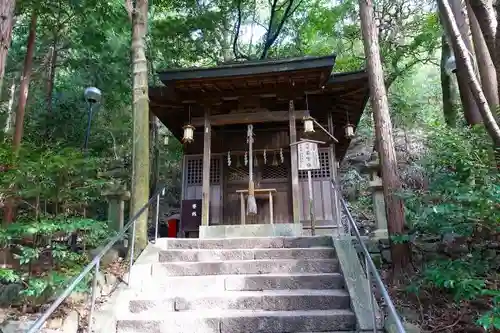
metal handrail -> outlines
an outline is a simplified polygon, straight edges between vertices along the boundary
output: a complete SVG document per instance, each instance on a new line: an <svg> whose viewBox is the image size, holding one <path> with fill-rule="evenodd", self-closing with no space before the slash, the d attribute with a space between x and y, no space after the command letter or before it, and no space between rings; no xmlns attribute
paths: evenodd
<svg viewBox="0 0 500 333"><path fill-rule="evenodd" d="M155 243L158 235L159 205L159 199L161 195L164 195L165 187L163 187L155 193L129 221L118 234L113 237L104 247L82 271L79 275L72 279L72 281L68 286L43 314L36 320L27 332L28 333L37 333L54 312L74 290L81 281L95 268L93 279L91 301L91 306L89 314L87 332L91 332L92 321L96 298L97 284L97 278L99 271L100 261L105 254L111 249L114 244L123 238L130 227L132 227L132 234L130 244L130 261L127 284L130 284L130 273L134 258L134 251L136 227L136 223L138 219L144 212L148 206L152 204L155 199L157 205L156 209L155 236Z"/></svg>
<svg viewBox="0 0 500 333"><path fill-rule="evenodd" d="M373 276L375 283L384 299L387 306L389 314L393 319L398 333L406 333L406 331L386 288L382 280L367 248L362 239L358 228L348 208L346 203L333 179L332 182L332 187L337 193L343 209L347 216L350 226L354 232L355 237L358 242L365 259L365 265L367 278L369 282L368 285L370 294L373 295L372 286L370 277ZM373 297L370 297L370 304L373 316L374 332L377 332L376 317L373 301Z"/></svg>

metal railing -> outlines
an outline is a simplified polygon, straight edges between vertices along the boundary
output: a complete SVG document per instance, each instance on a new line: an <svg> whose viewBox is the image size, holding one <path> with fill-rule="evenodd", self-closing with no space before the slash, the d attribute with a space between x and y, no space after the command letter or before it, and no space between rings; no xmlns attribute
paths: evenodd
<svg viewBox="0 0 500 333"><path fill-rule="evenodd" d="M91 332L97 294L97 283L100 266L100 262L103 256L119 241L125 238L128 230L132 227L132 234L129 241L130 247L129 255L130 259L128 271L128 279L127 284L130 284L130 275L131 269L134 259L134 252L136 229L136 223L139 218L152 203L156 200L155 229L155 243L158 237L159 211L159 206L160 196L165 195L165 186L154 194L148 201L129 221L120 232L111 239L107 244L82 271L79 275L74 278L68 286L43 314L37 319L26 333L38 333L45 323L55 311L71 294L82 280L94 271L91 294L91 301L88 322L87 332Z"/></svg>
<svg viewBox="0 0 500 333"><path fill-rule="evenodd" d="M361 251L361 254L364 256L366 277L368 281L368 287L370 298L370 309L372 314L373 324L373 331L378 333L377 324L377 311L374 302L375 302L373 290L372 278L387 307L388 316L392 319L391 326L395 326L395 332L400 333L406 333L406 331L387 290L366 246L357 226L337 185L332 181L332 187L336 192L342 207L347 217L348 223L348 235L351 239L356 241ZM354 234L354 240L350 237Z"/></svg>

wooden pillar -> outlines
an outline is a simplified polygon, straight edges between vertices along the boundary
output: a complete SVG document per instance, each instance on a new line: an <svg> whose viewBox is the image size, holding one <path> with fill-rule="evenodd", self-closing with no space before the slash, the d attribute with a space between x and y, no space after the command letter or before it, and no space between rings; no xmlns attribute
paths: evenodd
<svg viewBox="0 0 500 333"><path fill-rule="evenodd" d="M290 146L291 163L292 197L293 223L300 223L300 191L298 173L298 149L297 145L292 145L294 146ZM289 130L290 144L297 142L296 122L294 101L290 99L289 104Z"/></svg>
<svg viewBox="0 0 500 333"><path fill-rule="evenodd" d="M341 207L338 192L332 188L331 189L333 205L333 214L334 222L337 226L337 235L342 227L341 218ZM332 141L329 146L329 161L330 167L331 179L338 187L338 173L337 162L335 152L335 143ZM332 111L328 112L328 130L333 136L335 131L334 125Z"/></svg>
<svg viewBox="0 0 500 333"><path fill-rule="evenodd" d="M209 219L210 197L210 172L211 150L211 125L209 119L210 113L209 109L205 109L204 122L204 142L203 159L202 182L202 226L209 226Z"/></svg>

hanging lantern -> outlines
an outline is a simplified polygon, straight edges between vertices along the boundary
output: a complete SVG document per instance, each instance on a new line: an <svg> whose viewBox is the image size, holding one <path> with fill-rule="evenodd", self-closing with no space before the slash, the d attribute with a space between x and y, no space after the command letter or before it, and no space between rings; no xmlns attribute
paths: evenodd
<svg viewBox="0 0 500 333"><path fill-rule="evenodd" d="M194 140L194 133L195 127L189 124L183 127L184 132L183 135L183 140L182 138L183 143L192 143Z"/></svg>
<svg viewBox="0 0 500 333"><path fill-rule="evenodd" d="M315 132L314 127L314 119L309 115L308 115L303 118L304 128L304 133L313 133Z"/></svg>
<svg viewBox="0 0 500 333"><path fill-rule="evenodd" d="M264 164L267 164L267 153L266 149L264 149L263 156Z"/></svg>
<svg viewBox="0 0 500 333"><path fill-rule="evenodd" d="M346 138L351 139L355 136L354 133L354 126L348 123L345 127L345 134Z"/></svg>

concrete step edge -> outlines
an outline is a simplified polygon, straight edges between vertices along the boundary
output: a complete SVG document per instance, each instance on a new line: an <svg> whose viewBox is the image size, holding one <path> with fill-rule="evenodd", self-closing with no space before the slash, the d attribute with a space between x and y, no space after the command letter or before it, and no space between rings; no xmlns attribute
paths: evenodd
<svg viewBox="0 0 500 333"><path fill-rule="evenodd" d="M336 253L334 248L324 247L316 247L314 248L266 248L244 249L169 249L159 250L158 255L150 260L151 263L160 262L164 263L175 262L204 262L217 261L240 260L245 260L249 261L263 259L271 259L275 260L284 259L327 259L336 258Z"/></svg>
<svg viewBox="0 0 500 333"><path fill-rule="evenodd" d="M265 263L272 262L276 263L283 262L281 263L290 262L297 262L295 263L304 262L338 262L338 258L326 258L324 259L264 259L242 260L226 260L214 261L192 262L187 261L175 262L163 262L151 263L154 265L161 265L159 266L172 265L176 266L179 265L202 265L224 263L228 264L235 263L243 263L254 262L258 263L260 262Z"/></svg>
<svg viewBox="0 0 500 333"><path fill-rule="evenodd" d="M300 250L304 251L323 250L335 250L335 247L321 246L316 247L307 247L285 248L232 248L216 249L200 248L182 249L168 248L158 250L161 252L202 252L219 251L223 252L238 251L289 251Z"/></svg>
<svg viewBox="0 0 500 333"><path fill-rule="evenodd" d="M321 296L342 297L348 297L349 293L344 289L291 289L289 290L273 290L251 291L223 291L205 292L201 293L195 292L192 294L187 294L184 292L178 295L174 294L163 295L153 292L144 292L132 290L127 290L125 293L130 299L135 301L142 300L156 300L154 301L176 298L180 297L191 300L192 299L199 299L215 297L225 298L248 297L287 297L291 296L296 297Z"/></svg>
<svg viewBox="0 0 500 333"><path fill-rule="evenodd" d="M170 318L186 319L186 320L202 318L202 319L211 318L229 318L260 317L285 317L330 316L354 316L354 312L349 309L334 309L330 310L304 310L282 311L245 310L214 310L196 311L168 312L156 312L135 314L133 313L122 313L123 317L117 314L117 321L166 321Z"/></svg>
<svg viewBox="0 0 500 333"><path fill-rule="evenodd" d="M215 248L244 248L248 249L257 248L298 248L303 247L314 248L320 246L324 246L333 247L333 241L331 236L301 236L297 237L249 237L227 238L206 238L202 239L186 238L161 238L151 245L158 249L177 248Z"/></svg>

